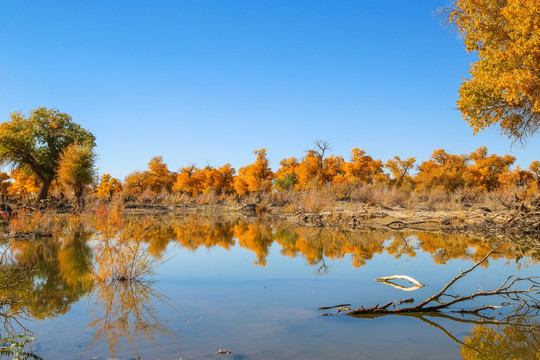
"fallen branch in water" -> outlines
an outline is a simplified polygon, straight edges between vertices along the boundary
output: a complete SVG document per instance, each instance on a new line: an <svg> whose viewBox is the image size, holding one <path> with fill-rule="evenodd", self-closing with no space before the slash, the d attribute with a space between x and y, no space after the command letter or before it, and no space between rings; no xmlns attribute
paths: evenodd
<svg viewBox="0 0 540 360"><path fill-rule="evenodd" d="M391 275L393 276L389 276L381 277L374 280L391 286L398 289L405 291L413 291L421 288L425 286L415 279L409 276L405 275ZM396 280L399 279L407 280L413 284L415 285L408 287L393 283L389 280Z"/></svg>
<svg viewBox="0 0 540 360"><path fill-rule="evenodd" d="M363 306L345 313L347 315L375 315L436 312L451 306L457 304L480 297L495 296L504 296L512 300L530 302L537 306L540 301L532 296L540 293L540 283L537 277L531 277L521 278L510 276L496 289L488 291L484 291L480 290L472 294L465 296L446 294L447 290L457 281L472 271L487 260L495 250L492 250L481 260L465 271L462 271L449 282L438 292L432 296L415 305L406 307L396 308L401 303L394 301L389 302L381 306L377 304L371 307L365 308ZM478 313L483 310L497 308L494 304L473 309L464 309L454 311L460 313ZM529 288L516 288L517 285L525 282L529 284ZM451 299L443 302L441 297L448 297ZM413 279L406 276L398 276L401 278Z"/></svg>

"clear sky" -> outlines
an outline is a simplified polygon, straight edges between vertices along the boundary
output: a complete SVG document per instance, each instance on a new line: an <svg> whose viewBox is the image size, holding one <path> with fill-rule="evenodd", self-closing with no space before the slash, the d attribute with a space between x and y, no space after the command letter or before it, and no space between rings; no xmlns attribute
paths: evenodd
<svg viewBox="0 0 540 360"><path fill-rule="evenodd" d="M301 157L317 138L329 140L333 153L348 157L353 147L364 148L368 154L384 161L396 155L426 160L437 147L452 153L468 153L483 145L496 154L512 153L524 167L540 156L540 140L538 134L524 148L513 143L494 129L475 136L455 108L459 85L475 55L465 53L462 41L433 13L448 2L436 0L402 1L277 0L109 1L0 1L0 121L8 120L12 111L28 111L41 106L54 107L69 114L97 137L98 168L121 179L134 170L142 170L153 156L162 155L172 171L190 164L219 166L229 161L236 169L254 161L253 150L266 147L272 168L277 169L282 158L292 156Z"/></svg>

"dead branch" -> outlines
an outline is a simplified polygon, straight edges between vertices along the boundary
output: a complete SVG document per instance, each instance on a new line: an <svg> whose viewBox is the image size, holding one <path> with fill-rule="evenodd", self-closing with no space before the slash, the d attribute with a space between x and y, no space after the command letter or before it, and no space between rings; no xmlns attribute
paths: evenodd
<svg viewBox="0 0 540 360"><path fill-rule="evenodd" d="M374 280L391 286L398 289L405 291L411 291L416 290L425 286L415 279L407 275L391 275L393 276L389 276L381 277ZM407 280L413 284L415 285L408 287L393 283L389 280L395 280L397 279L402 279Z"/></svg>
<svg viewBox="0 0 540 360"><path fill-rule="evenodd" d="M482 259L465 271L462 271L450 281L437 293L415 305L406 307L395 307L404 303L393 301L381 306L379 304L366 308L362 307L346 312L346 315L375 315L417 313L421 313L438 312L451 306L480 297L503 296L514 301L520 301L526 303L531 303L535 306L539 306L540 302L534 295L540 294L540 283L537 277L533 277L519 278L514 276L510 276L501 283L496 289L488 291L481 290L466 296L446 294L447 290L460 279L465 276L487 260L495 250L492 250ZM478 314L480 311L497 308L497 305L489 305L471 309L464 309L453 311L460 313ZM518 284L528 283L530 287L524 288L517 288ZM388 278L410 278L401 275ZM444 296L450 298L444 302L440 299Z"/></svg>

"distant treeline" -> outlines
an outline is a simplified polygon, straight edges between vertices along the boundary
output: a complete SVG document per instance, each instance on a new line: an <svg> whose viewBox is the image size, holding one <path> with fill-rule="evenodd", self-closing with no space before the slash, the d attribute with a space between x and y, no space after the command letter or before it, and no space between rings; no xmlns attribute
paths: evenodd
<svg viewBox="0 0 540 360"><path fill-rule="evenodd" d="M437 148L427 161L417 164L415 158L400 159L399 155L385 162L374 159L359 148L352 149L349 161L339 155L326 155L329 148L327 142L317 141L313 149L308 151L302 159L292 157L282 160L278 169L274 172L269 166L266 149L255 150L256 160L252 163L236 170L228 163L220 167L198 167L193 165L185 167L177 172L170 171L160 155L149 160L148 170L131 172L123 181L104 174L87 187L86 192L106 201L116 197L127 199L150 199L164 193L196 197L202 194L214 194L220 196L242 197L275 191L294 190L298 191L329 186L341 189L356 185L371 186L381 188L398 188L406 191L420 192L438 189L449 193L461 189L472 189L484 192L514 193L524 198L539 195L540 177L540 161L533 161L527 170L512 166L516 158L510 155L501 156L489 154L486 147L481 147L469 154L454 155ZM40 181L32 173L19 168L8 173L0 173L0 193L6 197L14 199L28 199L36 197L40 189ZM63 183L54 181L49 191L62 195Z"/></svg>

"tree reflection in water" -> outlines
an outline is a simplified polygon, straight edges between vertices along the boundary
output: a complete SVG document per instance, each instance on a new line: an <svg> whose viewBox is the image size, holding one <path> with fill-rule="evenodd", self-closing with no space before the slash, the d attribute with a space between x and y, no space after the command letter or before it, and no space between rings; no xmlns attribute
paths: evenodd
<svg viewBox="0 0 540 360"><path fill-rule="evenodd" d="M429 253L436 264L443 264L452 259L470 260L477 261L483 258L490 250L504 241L497 238L479 239L464 235L405 231L398 232L380 231L354 231L326 228L303 227L285 223L248 222L243 220L225 221L215 221L200 217L189 217L161 221L161 229L157 232L162 235L155 238L148 238L149 246L154 256L162 256L168 242L175 242L185 249L194 251L199 248L220 247L227 250L236 245L252 251L256 257L254 264L261 266L266 266L270 246L277 243L281 248L281 254L288 257L303 256L309 264L317 268L317 273L324 274L328 269L326 260L340 260L350 255L353 267L363 267L376 255L386 253L399 259L404 256L416 257L418 253ZM524 256L535 262L540 260L540 250L529 247L519 246L514 242L507 242L505 253L493 254L492 259L505 258L509 260L518 260ZM169 236L167 241L163 233ZM488 266L487 262L481 266Z"/></svg>
<svg viewBox="0 0 540 360"><path fill-rule="evenodd" d="M373 231L367 232L301 227L283 223L279 224L238 220L227 221L196 217L186 218L128 218L120 211L100 211L91 224L77 217L66 217L63 229L49 238L33 240L5 240L0 258L1 307L0 319L14 326L23 316L41 320L55 317L69 311L72 304L90 292L91 321L88 326L96 332L88 347L102 341L106 342L112 355L128 344L135 352L141 338L155 345L162 337L169 338L176 344L175 337L159 317L162 306L172 307L171 301L157 290L152 279L153 271L165 255L169 245L176 245L192 251L202 248L219 247L228 250L236 246L252 251L255 266L263 266L267 264L271 246L279 246L282 255L288 257L302 257L321 274L331 270L331 260L349 259L354 267L364 267L375 255L385 253L397 257L414 257L422 253L430 253L435 263L442 264L451 259L478 260L502 240L495 239L475 239L467 236L426 233ZM460 345L462 357L469 359L538 358L539 338L538 314L534 313L534 308L520 309L504 318L497 319L471 315L462 316L443 314L416 315L422 321L442 331ZM516 261L526 256L518 265L538 262L540 258L538 248L513 246L511 243L508 251L494 254L493 259L505 258L509 261ZM470 333L463 338L452 334L455 323L471 324Z"/></svg>
<svg viewBox="0 0 540 360"><path fill-rule="evenodd" d="M461 317L444 314L419 315L415 316L424 322L442 331L460 346L460 352L465 360L481 360L536 359L540 358L540 326L537 309L521 307L501 319L478 315L466 317ZM461 340L451 333L452 324L446 328L437 323L437 319L447 319L453 322L466 323L474 325L469 334Z"/></svg>
<svg viewBox="0 0 540 360"><path fill-rule="evenodd" d="M495 360L518 359L540 359L540 325L535 317L526 316L521 319L521 324L506 325L496 324L489 325L481 324L476 324L473 328L470 334L466 336L461 348L461 354L463 358L469 360L486 359Z"/></svg>
<svg viewBox="0 0 540 360"><path fill-rule="evenodd" d="M114 280L109 282L96 282L91 295L91 311L92 319L87 326L94 329L95 333L89 346L90 348L103 339L108 345L111 355L115 356L117 350L121 349L123 339L127 342L133 351L137 353L136 344L138 339L143 337L153 344L157 344L156 335L169 337L176 345L175 336L164 324L157 314L156 306L161 303L173 308L168 298L156 289L151 281L135 280Z"/></svg>
<svg viewBox="0 0 540 360"><path fill-rule="evenodd" d="M92 320L88 323L89 328L95 329L95 333L89 345L90 349L98 342L104 340L108 345L110 353L114 356L122 346L123 342L127 342L132 350L137 353L136 345L139 339L145 337L151 344L157 344L156 336L168 336L176 345L175 336L164 324L158 315L157 305L165 305L174 310L169 299L154 287L154 282L150 280L154 274L155 267L162 262L150 254L148 239L158 239L155 223L148 219L137 221L123 221L114 229L110 228L103 232L94 249L94 269L93 273L94 285L90 298Z"/></svg>
<svg viewBox="0 0 540 360"><path fill-rule="evenodd" d="M0 259L0 280L2 285L2 309L17 317L27 317L37 319L51 318L69 311L71 304L79 299L91 289L90 267L91 249L88 245L88 241L93 232L87 230L77 217L67 219L65 228L51 237L38 239L6 240Z"/></svg>
<svg viewBox="0 0 540 360"><path fill-rule="evenodd" d="M21 321L27 318L25 308L17 305L21 302L23 296L29 296L29 289L27 285L28 279L33 271L32 267L18 264L10 251L9 242L5 242L1 245L0 252L0 317L3 331L0 331L3 335L6 333L14 333L20 331L29 332L22 324Z"/></svg>
<svg viewBox="0 0 540 360"><path fill-rule="evenodd" d="M497 360L520 359L540 359L540 324L538 320L539 309L522 304L518 304L515 308L505 316L500 317L483 315L478 313L470 314L457 314L437 312L423 313L406 313L390 316L404 316L416 318L430 326L439 330L460 346L460 353L465 360ZM452 333L458 324L463 324L472 326L469 333L461 339ZM374 319L389 315L379 315L351 315L361 319Z"/></svg>

